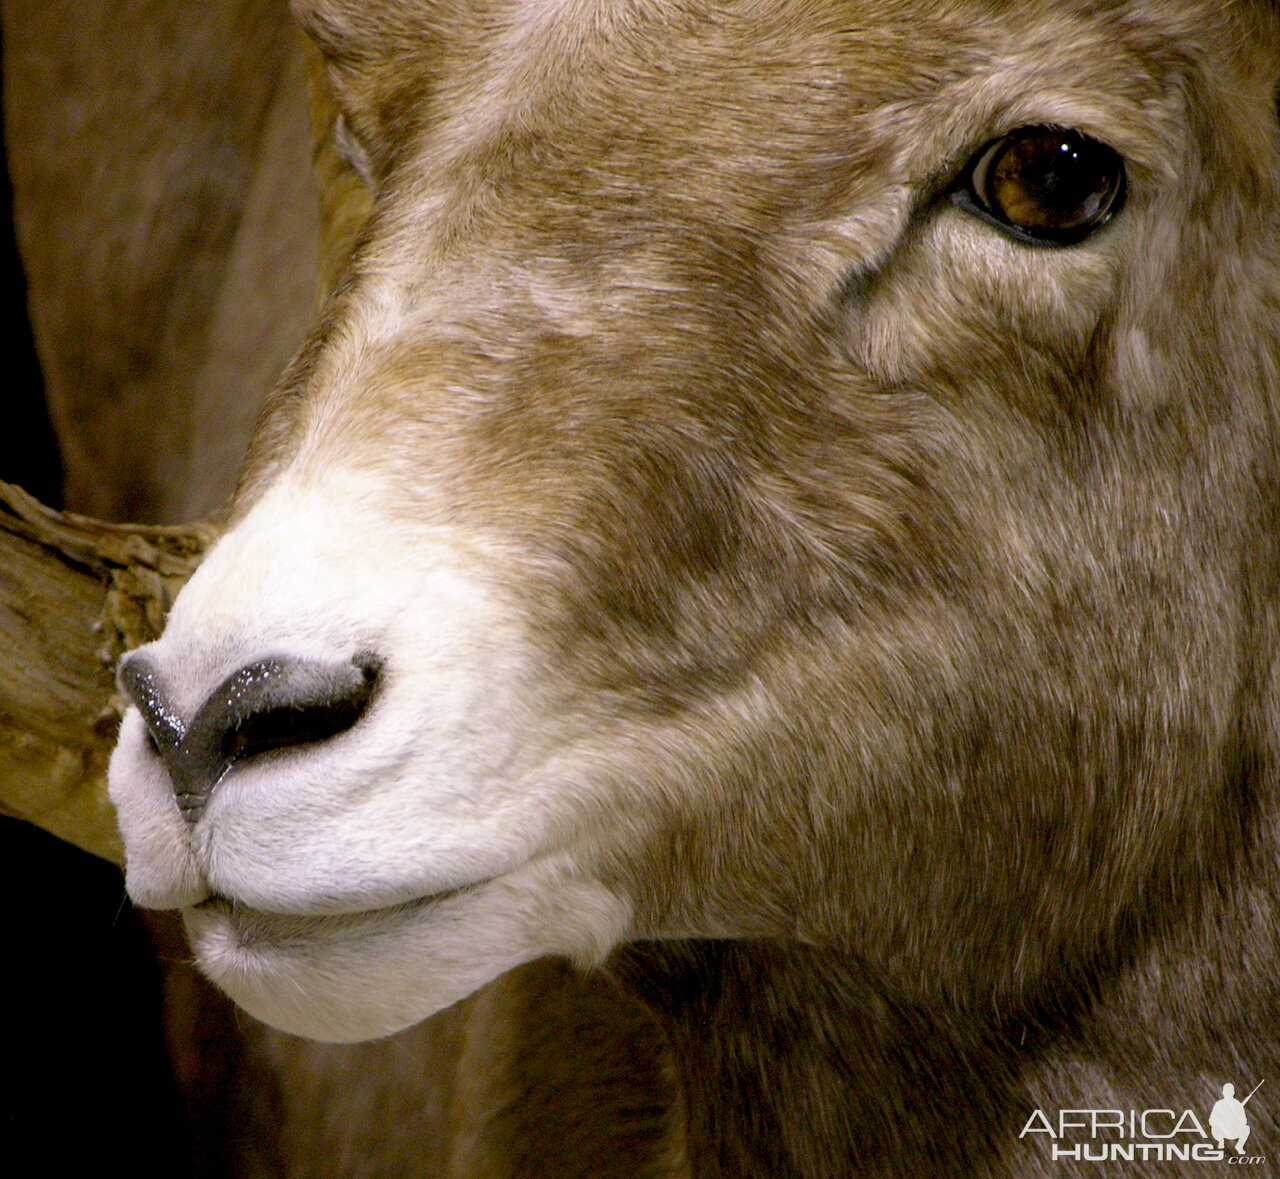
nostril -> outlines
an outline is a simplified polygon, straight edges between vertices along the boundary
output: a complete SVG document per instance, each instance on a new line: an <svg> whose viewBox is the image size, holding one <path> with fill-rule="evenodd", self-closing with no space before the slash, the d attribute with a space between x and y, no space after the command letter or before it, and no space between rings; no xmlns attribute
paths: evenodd
<svg viewBox="0 0 1280 1179"><path fill-rule="evenodd" d="M381 663L371 656L331 663L280 656L256 661L229 675L202 704L173 758L166 758L180 809L191 822L199 818L215 788L235 763L270 751L328 740L352 727L370 704Z"/></svg>
<svg viewBox="0 0 1280 1179"><path fill-rule="evenodd" d="M328 740L351 728L361 718L372 696L379 669L376 661L356 661L339 671L308 665L289 669L275 663L266 674L273 682L270 689L255 702L258 707L245 713L238 707L234 709L220 745L222 754L231 763L277 749Z"/></svg>
<svg viewBox="0 0 1280 1179"><path fill-rule="evenodd" d="M235 763L272 751L330 740L354 726L368 708L380 674L381 662L369 654L333 663L281 656L266 658L244 666L221 682L185 727L170 702L152 665L143 657L130 657L120 668L121 685L144 716L149 740L166 766L179 807L188 821L198 820L218 784Z"/></svg>

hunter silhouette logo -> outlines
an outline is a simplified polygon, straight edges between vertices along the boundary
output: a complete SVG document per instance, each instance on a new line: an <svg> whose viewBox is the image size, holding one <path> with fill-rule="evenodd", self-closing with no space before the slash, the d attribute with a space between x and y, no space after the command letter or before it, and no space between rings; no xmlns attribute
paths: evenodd
<svg viewBox="0 0 1280 1179"><path fill-rule="evenodd" d="M1245 1106L1265 1081L1260 1081L1242 1102L1234 1099L1234 1086L1229 1083L1223 1085L1222 1098L1215 1104L1209 1118L1210 1130L1220 1149L1224 1149L1224 1141L1235 1140L1236 1154L1242 1154L1250 1133Z"/></svg>
<svg viewBox="0 0 1280 1179"><path fill-rule="evenodd" d="M1235 1165L1265 1164L1265 1155L1243 1155L1251 1130L1245 1108L1266 1080L1260 1080L1243 1100L1236 1100L1234 1084L1223 1084L1221 1098L1214 1104L1208 1118L1208 1130L1194 1110L1157 1107L1138 1110L1087 1108L1061 1109L1053 1120L1041 1109L1035 1109L1018 1136L1042 1135L1050 1159L1092 1162L1222 1162Z"/></svg>

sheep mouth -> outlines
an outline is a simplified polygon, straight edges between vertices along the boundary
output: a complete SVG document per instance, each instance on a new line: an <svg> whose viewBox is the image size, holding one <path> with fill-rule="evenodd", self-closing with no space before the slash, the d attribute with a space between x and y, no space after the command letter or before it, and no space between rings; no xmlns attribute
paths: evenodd
<svg viewBox="0 0 1280 1179"><path fill-rule="evenodd" d="M213 893L197 904L188 907L190 911L215 915L229 921L248 934L251 924L277 925L292 922L301 927L385 917L392 918L413 914L482 887L488 880L479 881L390 904L328 911L306 912L264 909L223 893Z"/></svg>

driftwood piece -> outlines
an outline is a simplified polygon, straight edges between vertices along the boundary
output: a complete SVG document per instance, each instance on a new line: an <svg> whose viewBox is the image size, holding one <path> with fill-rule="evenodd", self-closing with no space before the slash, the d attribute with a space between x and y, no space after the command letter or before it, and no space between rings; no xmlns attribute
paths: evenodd
<svg viewBox="0 0 1280 1179"><path fill-rule="evenodd" d="M29 821L89 851L119 863L124 855L105 788L105 769L123 707L111 671L119 654L156 636L173 597L192 572L216 531L204 523L173 527L114 525L50 510L17 487L0 482L0 811Z"/></svg>

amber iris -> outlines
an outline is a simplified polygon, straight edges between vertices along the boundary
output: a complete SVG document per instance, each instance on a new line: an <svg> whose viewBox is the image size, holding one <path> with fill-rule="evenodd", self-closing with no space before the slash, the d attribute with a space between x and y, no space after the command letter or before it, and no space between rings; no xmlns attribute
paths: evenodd
<svg viewBox="0 0 1280 1179"><path fill-rule="evenodd" d="M955 193L957 201L1017 239L1030 244L1068 245L1080 242L1111 220L1123 202L1125 183L1124 161L1112 148L1077 131L1026 126L987 145L972 158Z"/></svg>

